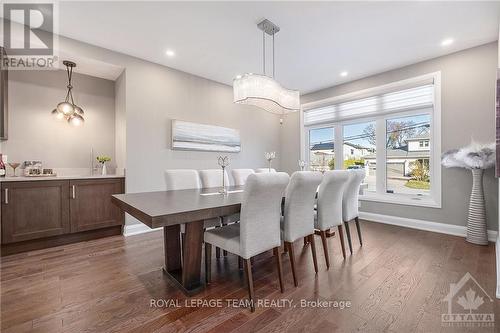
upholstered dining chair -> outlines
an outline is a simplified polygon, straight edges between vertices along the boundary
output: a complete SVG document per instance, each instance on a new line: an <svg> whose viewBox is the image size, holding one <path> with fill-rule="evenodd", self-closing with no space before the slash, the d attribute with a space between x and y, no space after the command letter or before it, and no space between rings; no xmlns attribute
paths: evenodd
<svg viewBox="0 0 500 333"><path fill-rule="evenodd" d="M211 244L241 257L244 261L245 270L247 279L251 311L255 311L254 295L251 258L272 249L276 258L281 292L284 292L282 267L279 249L281 243L280 234L280 221L282 196L290 178L286 173L268 173L266 174L252 174L248 177L243 196L240 213L241 217L240 223L224 226L220 228L205 231L204 235L205 247L205 266L207 283L211 283Z"/></svg>
<svg viewBox="0 0 500 333"><path fill-rule="evenodd" d="M254 173L254 169L232 169L231 171L235 187L236 186L244 186L249 175Z"/></svg>
<svg viewBox="0 0 500 333"><path fill-rule="evenodd" d="M200 170L199 172L201 183L202 188L214 188L223 186L222 177L222 169L207 169L205 170ZM239 221L239 213L221 217L222 221L222 226L227 224L232 223ZM225 169L224 172L224 185L229 187L229 177ZM216 251L216 257L220 259L220 250L217 246ZM224 251L224 256L226 256L228 252ZM218 225L214 227L219 227Z"/></svg>
<svg viewBox="0 0 500 333"><path fill-rule="evenodd" d="M342 205L343 220L346 229L346 233L348 241L350 252L352 255L352 244L349 225L348 223L353 220L355 221L359 240L361 246L363 245L360 226L359 221L359 208L358 198L361 184L365 178L366 174L364 170L349 170L349 178L345 189L343 194Z"/></svg>
<svg viewBox="0 0 500 333"><path fill-rule="evenodd" d="M311 250L315 272L318 273L318 269L314 236L314 210L316 191L322 180L322 173L310 171L298 171L293 173L285 192L284 214L281 218L282 239L287 250L291 266L294 284L297 288L298 282L293 246L293 242L304 237L308 239L311 245Z"/></svg>
<svg viewBox="0 0 500 333"><path fill-rule="evenodd" d="M254 170L256 171L254 172L259 173L274 173L277 171L273 168L269 169L270 168L258 168Z"/></svg>
<svg viewBox="0 0 500 333"><path fill-rule="evenodd" d="M201 185L199 175L197 170L189 169L169 169L164 172L166 183L166 190L200 189ZM215 227L219 227L221 224L221 218L212 218L204 221L204 229ZM181 239L183 245L184 243L185 225L181 223ZM181 244L181 250L183 247Z"/></svg>
<svg viewBox="0 0 500 333"><path fill-rule="evenodd" d="M327 231L331 228L337 226L338 230L338 235L341 245L343 257L346 258L344 240L342 212L342 203L343 193L349 178L349 171L343 170L333 170L324 172L323 178L318 190L317 207L314 224L315 228L319 230L322 242L326 264L328 269L330 267L328 246L327 245Z"/></svg>

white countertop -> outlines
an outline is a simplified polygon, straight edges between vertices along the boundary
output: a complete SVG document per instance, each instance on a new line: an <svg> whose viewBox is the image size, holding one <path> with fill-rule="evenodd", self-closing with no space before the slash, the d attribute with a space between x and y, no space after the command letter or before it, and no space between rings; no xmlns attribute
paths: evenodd
<svg viewBox="0 0 500 333"><path fill-rule="evenodd" d="M59 180L65 180L88 179L95 179L118 178L123 178L126 176L117 174L119 175L105 175L107 176L99 175L68 175L60 176L38 177L31 177L19 176L15 177L9 176L0 178L0 182L6 182L29 181L36 181Z"/></svg>

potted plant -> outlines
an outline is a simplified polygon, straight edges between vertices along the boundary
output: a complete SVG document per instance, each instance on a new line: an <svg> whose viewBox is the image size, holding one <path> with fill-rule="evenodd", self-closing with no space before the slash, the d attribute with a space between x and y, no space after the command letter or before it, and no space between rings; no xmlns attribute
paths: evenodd
<svg viewBox="0 0 500 333"><path fill-rule="evenodd" d="M111 158L107 156L97 156L97 160L102 166L102 176L107 175L106 161L107 162L111 161Z"/></svg>

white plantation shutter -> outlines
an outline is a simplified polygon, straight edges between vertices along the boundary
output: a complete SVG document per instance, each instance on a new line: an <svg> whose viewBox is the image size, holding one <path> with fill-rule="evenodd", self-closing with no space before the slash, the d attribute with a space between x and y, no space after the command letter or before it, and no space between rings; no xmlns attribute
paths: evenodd
<svg viewBox="0 0 500 333"><path fill-rule="evenodd" d="M376 94L368 97L345 101L318 108L309 109L304 111L304 126L310 125L351 119L412 110L423 110L432 108L434 104L434 84L428 83L419 86Z"/></svg>

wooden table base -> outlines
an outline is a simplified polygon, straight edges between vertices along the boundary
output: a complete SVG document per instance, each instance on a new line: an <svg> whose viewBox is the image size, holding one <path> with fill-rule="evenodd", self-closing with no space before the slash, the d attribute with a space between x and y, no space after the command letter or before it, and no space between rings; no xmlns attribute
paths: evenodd
<svg viewBox="0 0 500 333"><path fill-rule="evenodd" d="M168 278L187 295L191 296L201 291L205 287L201 280L201 264L203 233L203 220L199 221L186 223L185 238L182 260L181 258L180 225L167 226L163 228L164 232L164 240L165 260L164 271Z"/></svg>

